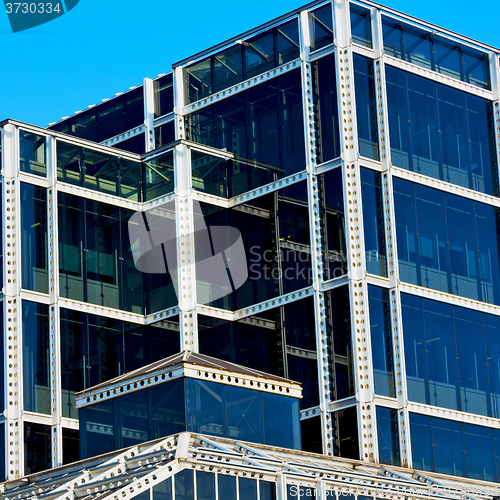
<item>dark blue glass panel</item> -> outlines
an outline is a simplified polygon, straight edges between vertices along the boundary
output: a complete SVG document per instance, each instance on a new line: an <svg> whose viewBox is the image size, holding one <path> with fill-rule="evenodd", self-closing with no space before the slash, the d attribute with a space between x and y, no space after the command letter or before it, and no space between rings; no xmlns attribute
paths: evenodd
<svg viewBox="0 0 500 500"><path fill-rule="evenodd" d="M494 455L495 455L493 437L493 429L485 427L463 423L463 427L467 477L480 480L491 481L496 480L495 460Z"/></svg>
<svg viewBox="0 0 500 500"><path fill-rule="evenodd" d="M424 301L424 323L426 339L425 345L428 359L429 387L430 404L437 406L458 410L460 409L457 358L453 319L453 306L433 301Z"/></svg>
<svg viewBox="0 0 500 500"><path fill-rule="evenodd" d="M264 443L264 427L262 401L262 393L259 391L243 388L231 386L226 386L226 413L228 432L228 437L232 439L260 443Z"/></svg>
<svg viewBox="0 0 500 500"><path fill-rule="evenodd" d="M144 154L146 151L145 134L138 134L131 138L112 146L115 148L123 150L138 154Z"/></svg>
<svg viewBox="0 0 500 500"><path fill-rule="evenodd" d="M382 276L387 276L386 256L385 245L382 192L380 174L371 170L361 167L363 219L365 242L365 249L367 272Z"/></svg>
<svg viewBox="0 0 500 500"><path fill-rule="evenodd" d="M115 443L114 412L113 408L114 402L112 399L79 409L80 437L80 459L99 455L117 449Z"/></svg>
<svg viewBox="0 0 500 500"><path fill-rule="evenodd" d="M262 480L259 480L259 496L260 500L276 500L276 483Z"/></svg>
<svg viewBox="0 0 500 500"><path fill-rule="evenodd" d="M151 403L149 416L150 426L152 426L152 431L149 439L154 439L175 434L184 431L186 428L184 400L184 383L181 378L176 380L171 380L164 384L153 386L148 389Z"/></svg>
<svg viewBox="0 0 500 500"><path fill-rule="evenodd" d="M349 4L350 11L351 33L353 42L363 46L371 48L372 46L371 31L370 10L355 4L351 3Z"/></svg>
<svg viewBox="0 0 500 500"><path fill-rule="evenodd" d="M454 307L457 347L461 406L461 410L467 412L488 416L490 414L488 396L488 376L486 364L486 350L483 320L484 315L476 311Z"/></svg>
<svg viewBox="0 0 500 500"><path fill-rule="evenodd" d="M155 118L164 115L173 111L173 74L169 74L153 81L154 91L154 114Z"/></svg>
<svg viewBox="0 0 500 500"><path fill-rule="evenodd" d="M175 474L174 478L175 500L194 500L194 471L187 469L183 469Z"/></svg>
<svg viewBox="0 0 500 500"><path fill-rule="evenodd" d="M224 385L212 382L208 382L194 379L185 378L187 431L203 434L208 434L222 437L227 436L225 408L225 396Z"/></svg>
<svg viewBox="0 0 500 500"><path fill-rule="evenodd" d="M434 448L435 466L435 471L441 473L462 476L465 474L465 459L464 452L462 423L453 421L436 418L431 418L432 424L432 432Z"/></svg>
<svg viewBox="0 0 500 500"><path fill-rule="evenodd" d="M150 440L149 431L148 395L146 390L132 392L113 399L114 400L114 409L116 430L119 441L117 449L128 447Z"/></svg>
<svg viewBox="0 0 500 500"><path fill-rule="evenodd" d="M172 500L172 477L167 478L167 479L156 485L152 489L152 500Z"/></svg>
<svg viewBox="0 0 500 500"><path fill-rule="evenodd" d="M432 46L431 33L419 29L411 26L404 24L403 29L404 59L409 62L428 69L431 69L432 59Z"/></svg>
<svg viewBox="0 0 500 500"><path fill-rule="evenodd" d="M426 404L429 404L427 362L425 336L422 299L411 295L401 294L404 346L406 370L408 396L409 400Z"/></svg>
<svg viewBox="0 0 500 500"><path fill-rule="evenodd" d="M382 17L382 23L384 47L384 52L391 56L398 58L404 58L403 31L402 22L383 16Z"/></svg>
<svg viewBox="0 0 500 500"><path fill-rule="evenodd" d="M236 477L222 474L218 474L217 480L218 486L218 499L237 499L236 481Z"/></svg>
<svg viewBox="0 0 500 500"><path fill-rule="evenodd" d="M46 470L51 468L51 432L50 427L45 425L25 422L24 425L24 471L27 475Z"/></svg>
<svg viewBox="0 0 500 500"><path fill-rule="evenodd" d="M301 409L309 408L319 404L318 374L317 359L310 359L289 354L287 355L288 367L288 378L301 383L303 390L303 398L299 400Z"/></svg>
<svg viewBox="0 0 500 500"><path fill-rule="evenodd" d="M487 365L489 385L489 395L491 412L491 416L499 419L500 413L500 336L498 332L500 332L500 316L484 315L485 335L486 339L487 357ZM497 452L500 453L500 446Z"/></svg>
<svg viewBox="0 0 500 500"><path fill-rule="evenodd" d="M215 475L216 474L197 470L196 473L196 486L197 500L213 500L216 498L215 487Z"/></svg>
<svg viewBox="0 0 500 500"><path fill-rule="evenodd" d="M392 335L390 325L390 312L387 291L369 284L368 290L371 345L372 349L374 380L374 386L376 394L391 397L396 397L394 381L394 364L392 342Z"/></svg>
<svg viewBox="0 0 500 500"><path fill-rule="evenodd" d="M391 158L394 165L455 184L489 194L496 194L498 181L495 164L494 145L491 139L491 103L483 99L388 66L386 70L391 150Z"/></svg>
<svg viewBox="0 0 500 500"><path fill-rule="evenodd" d="M300 424L299 399L265 392L262 393L263 403L265 444L273 446L296 449L300 449Z"/></svg>
<svg viewBox="0 0 500 500"><path fill-rule="evenodd" d="M301 450L316 453L322 453L322 451L321 418L319 416L301 420L301 431L302 445Z"/></svg>
<svg viewBox="0 0 500 500"><path fill-rule="evenodd" d="M257 480L243 477L239 477L238 482L239 498L247 500L257 500Z"/></svg>
<svg viewBox="0 0 500 500"><path fill-rule="evenodd" d="M354 75L356 99L356 111L358 131L359 151L360 155L372 159L379 160L378 127L375 94L375 87L373 61L354 53L353 59L354 63Z"/></svg>
<svg viewBox="0 0 500 500"><path fill-rule="evenodd" d="M311 296L298 302L290 304L284 305L286 334L286 345L316 351L315 323L314 316L314 301Z"/></svg>
<svg viewBox="0 0 500 500"><path fill-rule="evenodd" d="M337 99L335 66L334 57L329 55L316 62L314 66L313 76L315 81L316 95L315 93L316 111L316 126L319 132L319 142L320 146L318 162L325 162L329 160L340 156L341 151L339 135L339 120ZM329 4L327 7L332 8Z"/></svg>
<svg viewBox="0 0 500 500"><path fill-rule="evenodd" d="M433 446L431 424L431 417L414 413L410 413L410 425L413 468L428 471L433 471L434 467Z"/></svg>
<svg viewBox="0 0 500 500"><path fill-rule="evenodd" d="M46 137L19 130L19 141L20 169L21 171L44 177L46 177Z"/></svg>
<svg viewBox="0 0 500 500"><path fill-rule="evenodd" d="M335 455L347 458L355 459L359 459L359 449L357 417L357 411L355 406L333 413L334 423L334 427L337 432Z"/></svg>
<svg viewBox="0 0 500 500"><path fill-rule="evenodd" d="M23 392L24 410L47 414L51 415L51 406L49 372L49 306L22 300L22 345L23 367Z"/></svg>
<svg viewBox="0 0 500 500"><path fill-rule="evenodd" d="M43 293L48 293L48 270L47 249L48 245L47 232L47 189L22 182L20 183L21 203L21 286L25 289Z"/></svg>
<svg viewBox="0 0 500 500"><path fill-rule="evenodd" d="M491 89L490 79L488 57L487 53L476 51L468 47L462 46L463 60L463 80L473 85L483 88Z"/></svg>
<svg viewBox="0 0 500 500"><path fill-rule="evenodd" d="M316 50L333 43L333 29L332 6L329 2L328 4L315 10L310 13L311 23L310 31L311 29L311 50Z"/></svg>
<svg viewBox="0 0 500 500"><path fill-rule="evenodd" d="M79 452L79 430L70 429L63 427L62 430L62 438L63 465L64 465L78 461L80 459Z"/></svg>
<svg viewBox="0 0 500 500"><path fill-rule="evenodd" d="M397 411L377 406L376 409L377 427L377 431L379 451L379 463L399 466L400 462L399 455L399 443L398 434Z"/></svg>
<svg viewBox="0 0 500 500"><path fill-rule="evenodd" d="M155 133L155 148L159 148L175 141L175 123L176 122L172 121L154 129Z"/></svg>

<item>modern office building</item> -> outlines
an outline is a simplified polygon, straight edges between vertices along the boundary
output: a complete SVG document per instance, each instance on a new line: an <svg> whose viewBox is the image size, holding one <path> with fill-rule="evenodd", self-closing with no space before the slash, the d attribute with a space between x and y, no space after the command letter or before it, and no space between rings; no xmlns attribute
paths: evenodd
<svg viewBox="0 0 500 500"><path fill-rule="evenodd" d="M5 497L90 498L193 499L218 498L267 499L315 492L386 498L489 498L500 494L493 482L500 481L500 268L499 248L500 50L368 1L317 1L173 65L173 71L44 128L10 120L1 121L2 227L2 376L0 443ZM300 430L293 424L296 452L271 443L280 426L266 419L266 398L287 386L299 399L296 383L301 383ZM234 394L252 387L260 404L251 410L260 427L255 439L229 420ZM179 424L169 437L161 434L160 403ZM91 451L107 441L111 454L96 458ZM170 230L155 237L154 224L163 217ZM86 461L26 478L22 477L81 459ZM168 387L173 391L163 400L152 395ZM283 408L297 409L296 401L286 399ZM175 263L161 251L172 249ZM159 254L162 265L149 265ZM78 442L92 436L92 446ZM236 238L246 251L237 251ZM245 268L245 281L236 277Z"/></svg>

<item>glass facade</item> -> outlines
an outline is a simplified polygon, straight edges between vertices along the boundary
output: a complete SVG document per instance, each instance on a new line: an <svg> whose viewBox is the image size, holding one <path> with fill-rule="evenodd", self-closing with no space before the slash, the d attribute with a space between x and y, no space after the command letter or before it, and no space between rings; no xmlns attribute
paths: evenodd
<svg viewBox="0 0 500 500"><path fill-rule="evenodd" d="M299 402L296 398L277 393L262 392L258 390L191 378L183 377L122 395L84 407L79 409L80 433L80 456L89 457L183 431L216 436L286 448L300 448Z"/></svg>
<svg viewBox="0 0 500 500"><path fill-rule="evenodd" d="M499 156L500 132L495 124L498 51L374 6L348 2L338 17L331 2L311 4L227 42L176 64L175 70L44 129L6 119L1 125L1 234L0 267L3 334L0 338L3 419L4 459L0 469L8 480L78 459L82 435L87 436L83 458L184 430L246 442L256 442L364 461L497 481L497 428L500 417L500 357ZM293 403L294 417L278 395L196 380L153 387L90 405L78 423L75 394L186 349L301 383L304 396ZM140 500L232 498L275 499L275 484L260 478L189 469L157 485ZM224 296L199 264L185 265L205 255L197 238L189 248L184 238L191 230L191 213L198 202L207 227L234 227L242 240L249 278L240 286L234 286L231 251L222 259L232 292ZM180 278L165 267L141 273L134 259L144 243L167 260L166 249L174 246ZM160 242L146 215L174 205L175 239ZM231 237L210 232L210 249L231 247ZM145 241L130 240L130 227L143 217ZM8 434L18 424L19 445ZM347 24L343 33L334 33L342 17ZM403 430L410 446L399 445ZM381 15L382 33L374 28Z"/></svg>

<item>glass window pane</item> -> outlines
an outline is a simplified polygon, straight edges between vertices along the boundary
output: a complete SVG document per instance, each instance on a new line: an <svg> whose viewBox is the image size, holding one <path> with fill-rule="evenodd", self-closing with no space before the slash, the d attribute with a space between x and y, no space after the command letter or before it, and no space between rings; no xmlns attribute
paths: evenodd
<svg viewBox="0 0 500 500"><path fill-rule="evenodd" d="M245 64L245 78L250 78L271 69L275 66L274 55L274 36L273 32L266 32L243 42L245 48L244 52Z"/></svg>
<svg viewBox="0 0 500 500"><path fill-rule="evenodd" d="M151 438L149 434L148 394L146 390L141 390L122 395L114 399L115 428L119 434L118 437L119 441L116 447L119 449L132 446L147 441Z"/></svg>
<svg viewBox="0 0 500 500"><path fill-rule="evenodd" d="M46 137L19 130L20 164L20 171L46 177Z"/></svg>
<svg viewBox="0 0 500 500"><path fill-rule="evenodd" d="M499 419L500 413L500 337L497 332L500 332L500 317L491 315L484 315L485 332L487 352L487 363L490 397L491 416ZM498 453L500 453L500 449L499 447Z"/></svg>
<svg viewBox="0 0 500 500"><path fill-rule="evenodd" d="M300 449L300 423L299 400L295 398L264 392L262 395L264 415L264 425L265 443L269 445L274 446L296 449Z"/></svg>
<svg viewBox="0 0 500 500"><path fill-rule="evenodd" d="M184 400L184 383L182 379L178 379L169 381L163 384L152 386L149 390L152 403L151 404L150 423L153 429L153 434L149 439L154 439L171 435L184 431L186 428Z"/></svg>
<svg viewBox="0 0 500 500"><path fill-rule="evenodd" d="M174 475L175 495L175 500L194 500L194 471L189 469L183 469Z"/></svg>
<svg viewBox="0 0 500 500"><path fill-rule="evenodd" d="M214 56L214 92L217 92L242 81L243 77L243 72L242 49L241 45L236 45L236 46L219 53Z"/></svg>
<svg viewBox="0 0 500 500"><path fill-rule="evenodd" d="M215 500L215 475L216 474L197 470L196 473L196 484L197 500Z"/></svg>
<svg viewBox="0 0 500 500"><path fill-rule="evenodd" d="M262 480L259 480L259 500L276 500L276 483Z"/></svg>
<svg viewBox="0 0 500 500"><path fill-rule="evenodd" d="M173 78L172 74L168 74L154 81L154 114L155 118L164 115L173 111Z"/></svg>
<svg viewBox="0 0 500 500"><path fill-rule="evenodd" d="M288 378L301 383L303 390L303 398L299 400L301 409L310 408L319 404L318 372L318 368L316 359L310 359L303 357L287 354L288 368Z"/></svg>
<svg viewBox="0 0 500 500"><path fill-rule="evenodd" d="M370 48L372 47L371 33L370 10L351 3L349 4L350 11L351 33L353 42Z"/></svg>
<svg viewBox="0 0 500 500"><path fill-rule="evenodd" d="M343 410L335 412L332 417L335 419L334 425L337 430L336 449L335 455L353 459L359 459L359 448L357 418L357 412L356 407L350 407Z"/></svg>
<svg viewBox="0 0 500 500"><path fill-rule="evenodd" d="M332 7L330 3L315 10L310 13L311 19L311 49L316 50L333 43L333 30Z"/></svg>
<svg viewBox="0 0 500 500"><path fill-rule="evenodd" d="M138 154L144 154L146 150L145 145L145 134L142 133L135 136L122 142L116 144L111 147Z"/></svg>
<svg viewBox="0 0 500 500"><path fill-rule="evenodd" d="M462 476L465 474L465 460L463 438L462 423L453 421L436 418L431 418L435 460L435 471L441 473Z"/></svg>
<svg viewBox="0 0 500 500"><path fill-rule="evenodd" d="M191 103L204 98L211 94L212 92L211 58L207 58L186 68L188 75L188 90L189 102Z"/></svg>
<svg viewBox="0 0 500 500"><path fill-rule="evenodd" d="M462 53L459 46L450 41L438 36L434 36L435 70L442 74L459 80L462 79Z"/></svg>
<svg viewBox="0 0 500 500"><path fill-rule="evenodd" d="M160 483L153 486L152 491L152 500L172 500L172 477L169 477Z"/></svg>
<svg viewBox="0 0 500 500"><path fill-rule="evenodd" d="M79 431L77 430L62 427L63 446L63 465L68 464L79 460Z"/></svg>
<svg viewBox="0 0 500 500"><path fill-rule="evenodd" d="M403 39L405 54L405 60L412 63L425 68L431 69L432 50L431 33L423 31L405 24L404 25Z"/></svg>
<svg viewBox="0 0 500 500"><path fill-rule="evenodd" d="M399 439L398 434L397 411L376 406L377 429L379 452L379 457L380 463L399 466L400 462L399 455Z"/></svg>
<svg viewBox="0 0 500 500"><path fill-rule="evenodd" d="M214 435L223 437L227 436L225 412L225 395L224 386L220 384L193 379L185 378L187 431L191 432Z"/></svg>
<svg viewBox="0 0 500 500"><path fill-rule="evenodd" d="M322 449L321 418L319 416L301 420L301 426L302 450L315 453L322 453Z"/></svg>
<svg viewBox="0 0 500 500"><path fill-rule="evenodd" d="M257 500L257 480L243 477L239 477L238 480L239 498L247 500Z"/></svg>
<svg viewBox="0 0 500 500"><path fill-rule="evenodd" d="M217 476L218 498L222 500L223 499L237 499L236 482L236 477L222 474L218 474Z"/></svg>
<svg viewBox="0 0 500 500"><path fill-rule="evenodd" d="M51 406L49 372L49 306L22 300L22 345L23 367L23 392L24 410L47 414L51 415Z"/></svg>
<svg viewBox="0 0 500 500"><path fill-rule="evenodd" d="M296 18L290 21L281 25L276 28L276 34L277 56L278 57L277 64L281 65L299 57L299 42L298 23Z"/></svg>
<svg viewBox="0 0 500 500"><path fill-rule="evenodd" d="M173 151L168 151L166 153L147 161L143 162L145 181L144 197L145 201L149 201L163 195L173 192L174 188L174 176Z"/></svg>
<svg viewBox="0 0 500 500"><path fill-rule="evenodd" d="M226 388L226 412L228 431L228 437L232 439L260 443L264 443L264 429L262 399L262 392L228 385Z"/></svg>
<svg viewBox="0 0 500 500"><path fill-rule="evenodd" d="M434 466L433 447L431 425L431 417L429 416L412 413L410 413L410 425L412 452L412 459L414 468L426 471L435 471Z"/></svg>
<svg viewBox="0 0 500 500"><path fill-rule="evenodd" d="M117 449L115 441L114 410L114 399L110 399L93 405L81 408L78 413L79 421L80 445L80 459L96 456Z"/></svg>
<svg viewBox="0 0 500 500"><path fill-rule="evenodd" d="M21 280L22 288L43 293L48 293L48 271L47 248L48 244L47 233L47 189L29 184L20 182L21 200Z"/></svg>
<svg viewBox="0 0 500 500"><path fill-rule="evenodd" d="M26 475L46 470L51 468L51 434L50 427L46 425L24 422L24 471Z"/></svg>
<svg viewBox="0 0 500 500"><path fill-rule="evenodd" d="M388 291L374 286L368 285L370 331L373 362L374 382L375 392L380 395L391 397L396 397L394 377L394 364L392 344L392 334L390 326L390 314L388 296Z"/></svg>
<svg viewBox="0 0 500 500"><path fill-rule="evenodd" d="M154 129L155 133L155 147L156 149L175 141L175 134L174 121L172 121Z"/></svg>
<svg viewBox="0 0 500 500"><path fill-rule="evenodd" d="M476 50L463 46L463 53L464 81L479 87L489 89L490 87L489 71L488 54L483 52L475 51Z"/></svg>
<svg viewBox="0 0 500 500"><path fill-rule="evenodd" d="M464 441L464 446L466 462L467 477L487 481L495 481L496 477L493 440L493 429L476 425L463 423Z"/></svg>

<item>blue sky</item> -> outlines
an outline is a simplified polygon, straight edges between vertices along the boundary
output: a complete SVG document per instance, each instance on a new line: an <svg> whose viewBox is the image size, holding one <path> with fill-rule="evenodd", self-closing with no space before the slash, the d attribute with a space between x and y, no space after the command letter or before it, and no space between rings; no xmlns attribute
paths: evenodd
<svg viewBox="0 0 500 500"><path fill-rule="evenodd" d="M0 11L1 72L0 77L0 119L11 118L42 126L55 121L141 83L144 77L155 78L158 74L169 72L173 63L299 7L307 3L295 0L188 0L80 0L79 4L67 14L44 25L14 35L11 31L6 12ZM400 0L384 0L382 4L500 48L500 31L498 27L500 16L500 2L496 0L475 1L473 10L470 2L465 0L422 0L411 2Z"/></svg>

